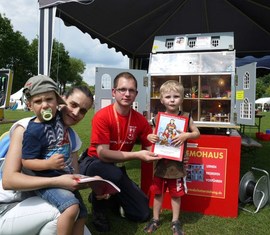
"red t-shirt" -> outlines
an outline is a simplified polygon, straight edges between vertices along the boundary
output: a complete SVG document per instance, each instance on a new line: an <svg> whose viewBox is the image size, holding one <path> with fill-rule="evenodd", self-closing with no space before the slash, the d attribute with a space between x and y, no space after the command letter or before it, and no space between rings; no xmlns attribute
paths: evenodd
<svg viewBox="0 0 270 235"><path fill-rule="evenodd" d="M152 129L145 117L135 110L131 109L132 114L131 117L129 127L128 126L129 115L123 116L117 113L118 118L119 122L120 132L120 142L119 144L117 121L114 112L113 105L110 105L98 111L94 116L92 120L92 134L90 140L90 146L88 149L88 156L97 156L96 147L97 144L103 144L110 145L110 150L118 150L124 140L124 143L120 151L131 151L137 139L139 139L141 144L143 148L151 146L151 142L147 141L147 135L152 133Z"/></svg>

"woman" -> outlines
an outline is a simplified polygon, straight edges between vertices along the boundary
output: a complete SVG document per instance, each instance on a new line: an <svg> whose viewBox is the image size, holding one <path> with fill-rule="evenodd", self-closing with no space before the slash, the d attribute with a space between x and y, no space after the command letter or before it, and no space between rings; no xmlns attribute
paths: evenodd
<svg viewBox="0 0 270 235"><path fill-rule="evenodd" d="M29 197L19 202L8 203L0 205L0 234L27 235L37 234L41 235L56 234L57 219L60 213L57 209L39 197L33 196L35 197ZM9 150L6 157L2 180L3 188L7 190L28 191L48 187L61 187L70 190L74 190L79 188L79 186L73 175L64 175L57 177L39 177L26 175L21 172L21 157L23 133L26 128L18 124L15 129L13 129L11 137ZM83 86L81 87L74 87L65 95L64 99L68 105L62 107L61 111L63 115L63 121L68 126L74 125L83 119L88 110L90 109L93 103L93 97L88 88ZM85 228L85 234L90 234L89 230ZM76 152L72 154L78 154Z"/></svg>

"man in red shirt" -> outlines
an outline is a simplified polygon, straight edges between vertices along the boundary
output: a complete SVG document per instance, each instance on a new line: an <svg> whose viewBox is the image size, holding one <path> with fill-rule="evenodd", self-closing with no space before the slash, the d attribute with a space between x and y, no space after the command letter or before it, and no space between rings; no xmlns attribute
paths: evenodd
<svg viewBox="0 0 270 235"><path fill-rule="evenodd" d="M114 81L114 87L112 90L112 95L115 99L115 103L104 108L98 111L93 118L92 123L92 133L90 146L80 159L80 173L85 175L92 176L98 175L105 179L112 181L120 188L121 192L114 195L114 198L123 210L125 217L134 221L146 221L150 215L147 196L141 190L128 176L123 163L126 161L137 159L149 162L160 159L154 153L150 152L151 143L147 139L147 135L152 133L152 129L145 117L136 111L131 107L138 93L137 88L137 80L133 75L127 72L124 72L117 75ZM102 200L97 200L96 195L94 193L90 199L92 203L93 213L93 223L98 231L105 232L111 230L105 214L106 203ZM134 145L138 138L142 146L142 151L132 151Z"/></svg>

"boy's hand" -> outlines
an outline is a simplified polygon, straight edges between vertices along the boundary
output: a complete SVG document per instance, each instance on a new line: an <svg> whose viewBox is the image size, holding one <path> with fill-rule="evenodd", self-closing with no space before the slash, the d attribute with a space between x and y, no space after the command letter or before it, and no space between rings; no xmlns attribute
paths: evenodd
<svg viewBox="0 0 270 235"><path fill-rule="evenodd" d="M48 168L48 169L57 170L61 170L65 168L65 166L64 155L62 154L57 154L59 153L52 155L48 160L47 158Z"/></svg>
<svg viewBox="0 0 270 235"><path fill-rule="evenodd" d="M181 132L179 135L175 136L172 140L172 145L177 146L179 146L183 144L187 139L186 132Z"/></svg>

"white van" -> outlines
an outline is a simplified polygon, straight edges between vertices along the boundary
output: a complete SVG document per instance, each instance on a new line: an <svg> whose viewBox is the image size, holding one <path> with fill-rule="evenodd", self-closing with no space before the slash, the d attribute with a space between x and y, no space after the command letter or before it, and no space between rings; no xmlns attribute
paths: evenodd
<svg viewBox="0 0 270 235"><path fill-rule="evenodd" d="M265 98L260 98L255 101L255 108L257 111L266 112L270 111L270 97L263 97Z"/></svg>

